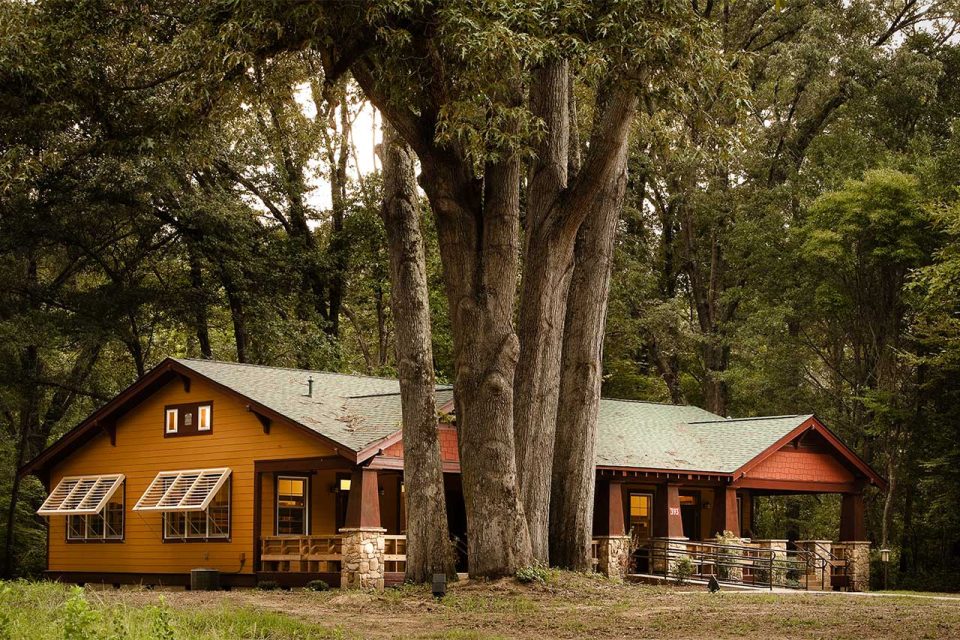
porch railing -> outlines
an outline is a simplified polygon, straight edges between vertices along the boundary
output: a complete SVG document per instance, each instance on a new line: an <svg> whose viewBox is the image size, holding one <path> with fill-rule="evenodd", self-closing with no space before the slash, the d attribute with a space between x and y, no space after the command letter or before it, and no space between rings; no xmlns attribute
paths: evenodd
<svg viewBox="0 0 960 640"><path fill-rule="evenodd" d="M261 562L263 571L319 573L338 573L341 567L342 557L342 535L317 535L315 536L275 536L263 537L261 541Z"/></svg>
<svg viewBox="0 0 960 640"><path fill-rule="evenodd" d="M829 576L828 562L814 553L800 549L773 549L747 544L735 545L701 542L654 539L645 548L648 554L651 573L674 579L681 577L707 579L714 576L720 583L749 585L762 588L775 588L812 589L823 588L820 577L825 570Z"/></svg>
<svg viewBox="0 0 960 640"><path fill-rule="evenodd" d="M298 573L340 573L343 558L342 545L343 535L325 535L297 536L270 536L261 538L261 567L264 572ZM404 573L406 568L406 537L402 535L384 535L384 572L389 573Z"/></svg>

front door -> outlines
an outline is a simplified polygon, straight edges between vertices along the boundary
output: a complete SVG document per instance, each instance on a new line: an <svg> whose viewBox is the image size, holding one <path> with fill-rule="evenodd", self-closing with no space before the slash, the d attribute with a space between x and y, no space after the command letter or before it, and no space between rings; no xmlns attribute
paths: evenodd
<svg viewBox="0 0 960 640"><path fill-rule="evenodd" d="M691 540L697 540L701 539L700 497L698 493L680 493L681 514L684 536Z"/></svg>
<svg viewBox="0 0 960 640"><path fill-rule="evenodd" d="M629 493L629 507L627 528L634 541L640 542L634 555L635 571L639 573L646 573L650 572L649 561L649 540L652 536L653 513L653 493Z"/></svg>

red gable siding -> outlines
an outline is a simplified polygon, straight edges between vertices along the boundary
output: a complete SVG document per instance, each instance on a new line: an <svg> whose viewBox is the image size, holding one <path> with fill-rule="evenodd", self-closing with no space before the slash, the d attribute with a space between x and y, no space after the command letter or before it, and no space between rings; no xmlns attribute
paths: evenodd
<svg viewBox="0 0 960 640"><path fill-rule="evenodd" d="M847 468L832 455L828 453L798 449L788 446L775 453L759 464L749 472L749 478L811 482L846 483L853 481L854 476Z"/></svg>

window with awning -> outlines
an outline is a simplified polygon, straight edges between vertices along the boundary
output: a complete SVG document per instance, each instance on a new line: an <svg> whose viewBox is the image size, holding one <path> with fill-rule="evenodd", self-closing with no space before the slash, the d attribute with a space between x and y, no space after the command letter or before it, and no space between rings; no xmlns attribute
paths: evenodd
<svg viewBox="0 0 960 640"><path fill-rule="evenodd" d="M151 483L133 509L137 511L154 511L163 513L163 538L168 541L199 540L227 540L230 536L230 487L229 480L231 472L230 468L216 468L194 470L161 472Z"/></svg>
<svg viewBox="0 0 960 640"><path fill-rule="evenodd" d="M76 476L63 477L36 513L43 516L66 515L96 515L100 513L122 485L124 480L124 474L106 474L102 475Z"/></svg>
<svg viewBox="0 0 960 640"><path fill-rule="evenodd" d="M136 511L183 512L206 510L227 481L232 471L228 468L216 468L193 470L160 472L155 478L133 508Z"/></svg>

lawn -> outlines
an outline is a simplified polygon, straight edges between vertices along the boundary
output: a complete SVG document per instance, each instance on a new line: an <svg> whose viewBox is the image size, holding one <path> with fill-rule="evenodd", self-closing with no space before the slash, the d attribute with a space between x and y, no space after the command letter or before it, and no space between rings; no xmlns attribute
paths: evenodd
<svg viewBox="0 0 960 640"><path fill-rule="evenodd" d="M593 577L554 572L546 584L521 585L513 581L455 583L442 601L435 601L424 588L389 589L379 594L362 592L252 591L205 593L174 591L75 589L55 584L21 582L0 584L0 639L13 638L82 640L240 638L279 640L337 638L421 638L472 640L499 638L626 638L703 639L747 637L768 640L780 638L960 638L960 600L913 598L908 596L872 597L839 594L821 595L709 593L697 591L621 584Z"/></svg>

